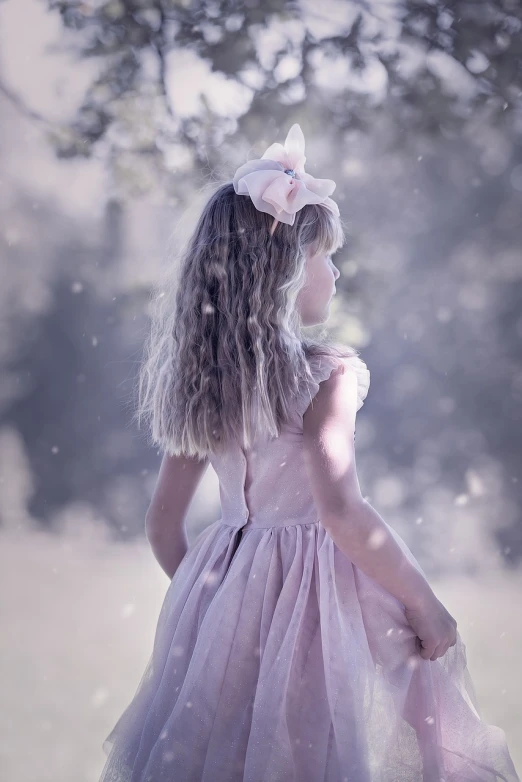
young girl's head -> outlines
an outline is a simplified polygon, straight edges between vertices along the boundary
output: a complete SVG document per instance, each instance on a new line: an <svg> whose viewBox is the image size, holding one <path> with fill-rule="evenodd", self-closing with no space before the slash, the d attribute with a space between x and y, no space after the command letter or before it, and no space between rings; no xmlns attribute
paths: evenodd
<svg viewBox="0 0 522 782"><path fill-rule="evenodd" d="M343 245L345 239L341 218L322 204L308 203L296 212L293 225L281 222L274 226L273 216L256 208L250 197L237 194L231 182L217 187L205 205L175 271L157 291L153 304L152 326L139 379L138 423L145 418L150 425L151 441L167 453L205 458L235 440L242 448L250 448L256 435L278 436L300 389L311 377L308 359L314 354L328 352L337 355L353 355L355 351L327 343L324 336L315 340L306 337L301 329L326 322L338 272L330 257Z"/></svg>

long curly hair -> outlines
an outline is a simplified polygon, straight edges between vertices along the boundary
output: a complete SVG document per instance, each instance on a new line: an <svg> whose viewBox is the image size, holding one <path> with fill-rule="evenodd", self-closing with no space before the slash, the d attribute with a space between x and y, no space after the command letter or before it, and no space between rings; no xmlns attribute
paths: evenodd
<svg viewBox="0 0 522 782"><path fill-rule="evenodd" d="M341 219L321 205L306 205L296 215L293 227L280 222L271 237L272 216L257 210L248 196L237 195L231 182L218 186L208 199L176 267L173 263L165 281L157 284L151 295L152 322L138 379L138 405L134 416L139 426L146 420L151 443L170 455L182 455L203 459L221 450L232 439L248 450L259 432L276 438L290 415L293 402L305 383L313 379L308 359L323 353L340 356L358 355L356 350L328 342L323 333L318 339L306 338L295 301L306 280L306 251L333 253L346 242Z"/></svg>

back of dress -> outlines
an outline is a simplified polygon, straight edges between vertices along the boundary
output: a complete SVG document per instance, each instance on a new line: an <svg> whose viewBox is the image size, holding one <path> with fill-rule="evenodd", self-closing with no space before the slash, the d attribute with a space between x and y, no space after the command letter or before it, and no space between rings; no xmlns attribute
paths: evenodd
<svg viewBox="0 0 522 782"><path fill-rule="evenodd" d="M280 436L269 440L258 440L252 449L246 452L238 445L232 445L222 454L212 456L210 460L219 480L222 517L221 521L234 527L259 528L279 527L317 522L318 518L306 473L302 450L303 416L311 400L319 389L319 383L328 378L334 369L342 363L357 374L358 384L358 410L362 405L369 389L370 374L364 362L356 355L342 359L327 355L313 357L310 361L310 367L315 381L307 386L296 399L291 420L284 426Z"/></svg>
<svg viewBox="0 0 522 782"><path fill-rule="evenodd" d="M403 605L341 552L318 518L302 457L302 416L320 384L338 365L339 359L325 356L311 360L315 382L296 399L295 415L279 437L258 445L246 454L238 447L211 461L220 480L222 516L203 531L192 544L171 581L159 617L152 655L135 696L103 744L108 757L100 782L443 782L519 782L501 729L481 721L467 666L465 647L458 635L457 644L434 662L421 658ZM369 388L369 373L363 361L355 356L341 360L357 373L360 408ZM400 536L393 534L415 565L419 565Z"/></svg>

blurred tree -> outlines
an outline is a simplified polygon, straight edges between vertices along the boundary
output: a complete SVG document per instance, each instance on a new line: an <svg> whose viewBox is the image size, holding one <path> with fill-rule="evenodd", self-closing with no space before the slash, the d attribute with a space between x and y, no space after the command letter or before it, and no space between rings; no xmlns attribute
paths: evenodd
<svg viewBox="0 0 522 782"><path fill-rule="evenodd" d="M520 1L191 2L189 0L47 0L50 11L61 14L65 32L61 46L98 64L98 71L72 123L49 123L0 82L2 93L33 118L43 121L59 158L101 156L111 174L112 192L121 202L153 192L180 212L199 190L202 180L228 174L248 156L254 157L298 121L316 146L309 168L337 180L336 198L356 228L339 287L343 310L333 311L332 324L338 338L367 347L362 352L372 372L372 422L364 417L358 426L359 444L372 446L361 461L363 482L372 498L399 530L408 515L423 521L412 532L430 562L439 568L453 567L446 543L459 527L480 538L480 529L493 530L506 560L516 562L522 556L522 483L518 479L522 398L522 264L519 262L522 200L522 9ZM60 333L70 319L78 319L69 371L76 364L99 382L108 400L103 452L117 453L123 422L111 406L120 402L113 379L102 380L81 338L83 320L100 323L108 309L95 300L71 309L66 292L70 283L52 279L56 310L37 322L49 341L61 345ZM49 436L44 435L41 456L34 463L50 496L36 495L35 509L41 513L75 495L94 497L98 485L102 506L111 487L105 477L138 469L139 460L101 462L92 482L73 474L70 458L62 461L58 488L44 465ZM75 440L96 461L97 439L93 409ZM20 395L5 417L33 421L32 406L40 403L37 391L24 406ZM55 431L71 424L68 395L52 406ZM148 296L147 284L136 285L126 298L126 307L143 313ZM95 251L98 262L121 264L123 252L117 241ZM41 454L30 430L24 429L33 453ZM469 554L469 568L476 567L479 554ZM124 322L125 308L112 314ZM44 347L35 341L32 348L38 354Z"/></svg>
<svg viewBox="0 0 522 782"><path fill-rule="evenodd" d="M171 174L182 160L199 170L206 166L213 170L223 162L222 144L240 130L250 139L262 126L268 140L305 105L311 132L322 130L342 149L342 132L348 128L369 129L381 113L394 123L393 143L406 146L421 133L455 133L472 113L486 108L491 125L520 122L522 10L519 0L457 0L451 3L413 0L391 3L363 0L334 4L331 10L311 2L200 0L48 0L49 8L59 13L68 32L62 46L100 63L100 72L88 90L75 121L49 130L59 156L89 156L103 140L103 152L124 192L144 192L159 181L177 199L179 186ZM180 92L193 90L192 108L177 109ZM187 85L185 67L198 62L201 69ZM208 76L209 89L198 83L202 73ZM136 155L148 162L136 163Z"/></svg>

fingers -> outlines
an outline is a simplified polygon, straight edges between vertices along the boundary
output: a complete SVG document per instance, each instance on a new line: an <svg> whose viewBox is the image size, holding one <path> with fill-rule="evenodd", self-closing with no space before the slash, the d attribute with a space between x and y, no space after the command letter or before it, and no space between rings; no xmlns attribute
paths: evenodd
<svg viewBox="0 0 522 782"><path fill-rule="evenodd" d="M434 661L444 655L451 644L449 644L447 639L437 644L435 641L424 641L418 638L420 650L420 656L424 659Z"/></svg>
<svg viewBox="0 0 522 782"><path fill-rule="evenodd" d="M455 620L452 621L453 626L448 632L448 628L445 628L444 636L441 641L441 633L431 634L431 637L422 639L417 635L417 648L422 659L434 661L444 656L449 648L456 645L458 636L456 628L457 626Z"/></svg>
<svg viewBox="0 0 522 782"><path fill-rule="evenodd" d="M434 653L430 658L432 660L436 659L440 657L444 656L449 648L456 645L457 638L455 633L455 636L451 638L448 638L441 642Z"/></svg>
<svg viewBox="0 0 522 782"><path fill-rule="evenodd" d="M438 645L433 653L430 657L429 659L433 661L444 655L448 647L447 642L448 641L443 641Z"/></svg>
<svg viewBox="0 0 522 782"><path fill-rule="evenodd" d="M432 642L419 639L420 651L420 656L424 659L430 659L436 647L436 645Z"/></svg>
<svg viewBox="0 0 522 782"><path fill-rule="evenodd" d="M421 641L420 643L421 647L421 651L420 653L423 659L428 659L432 661L444 656L450 646L454 646L456 643L456 639L451 642L449 639L445 639L438 644L431 642L432 643Z"/></svg>

